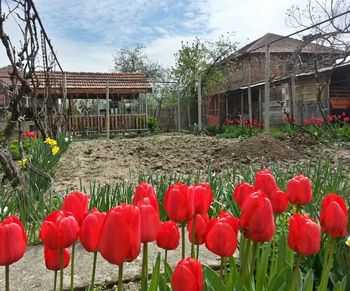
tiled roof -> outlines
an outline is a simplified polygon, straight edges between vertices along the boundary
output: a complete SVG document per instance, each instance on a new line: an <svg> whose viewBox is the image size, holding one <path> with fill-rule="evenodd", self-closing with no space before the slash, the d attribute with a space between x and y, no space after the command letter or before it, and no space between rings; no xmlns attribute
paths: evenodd
<svg viewBox="0 0 350 291"><path fill-rule="evenodd" d="M67 89L105 89L107 81L110 89L115 89L116 91L119 89L134 89L151 90L151 86L147 79L143 73L109 73L87 72L65 72L66 78L66 85ZM52 72L48 74L51 83L51 87L63 87L63 74L59 72ZM9 67L0 68L0 81L10 84L9 81ZM43 71L35 72L39 82L39 89L44 88L45 86L45 75Z"/></svg>
<svg viewBox="0 0 350 291"><path fill-rule="evenodd" d="M238 50L238 54L243 54L247 53L252 52L258 53L265 52L265 45L269 43L274 42L270 46L270 52L283 53L292 53L298 49L298 48L304 43L300 40L289 37L284 39L283 36L271 33L268 33L260 38L250 43ZM304 53L335 53L340 51L324 46L313 44L309 44L304 46L301 52ZM276 40L283 38L283 39L278 41Z"/></svg>

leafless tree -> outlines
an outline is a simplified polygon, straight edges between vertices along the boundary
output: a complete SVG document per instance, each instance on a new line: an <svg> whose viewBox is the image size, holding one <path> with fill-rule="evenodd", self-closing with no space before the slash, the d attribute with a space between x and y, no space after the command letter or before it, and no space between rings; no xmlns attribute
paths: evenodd
<svg viewBox="0 0 350 291"><path fill-rule="evenodd" d="M332 74L335 68L347 61L350 54L350 2L347 0L307 0L307 4L303 9L298 6L292 6L287 12L288 20L291 25L296 28L308 28L302 36L303 44L295 51L291 66L294 72L313 71L315 75L317 90L317 96L318 106L325 122L327 123L324 106L322 100L323 93L330 83ZM321 78L320 69L325 67L329 67L325 78ZM301 52L306 49L310 52L308 59L303 58Z"/></svg>

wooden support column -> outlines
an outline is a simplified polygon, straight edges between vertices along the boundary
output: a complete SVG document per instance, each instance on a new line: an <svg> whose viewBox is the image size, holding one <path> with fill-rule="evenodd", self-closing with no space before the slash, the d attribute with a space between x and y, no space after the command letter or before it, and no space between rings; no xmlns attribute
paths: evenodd
<svg viewBox="0 0 350 291"><path fill-rule="evenodd" d="M269 80L270 74L270 46L269 44L265 46L265 91L264 89L265 114L264 119L265 131L267 134L270 130L270 78Z"/></svg>
<svg viewBox="0 0 350 291"><path fill-rule="evenodd" d="M249 61L248 72L248 101L249 115L249 119L250 127L252 124L252 118L253 120L252 113L252 104L251 87L251 64Z"/></svg>
<svg viewBox="0 0 350 291"><path fill-rule="evenodd" d="M180 111L180 98L179 83L177 83L176 87L177 103L177 124L178 132L180 132L181 128Z"/></svg>
<svg viewBox="0 0 350 291"><path fill-rule="evenodd" d="M263 117L262 110L262 91L261 87L259 87L259 91L258 104L258 109L259 115L258 113L259 122L263 121L262 120L262 115Z"/></svg>
<svg viewBox="0 0 350 291"><path fill-rule="evenodd" d="M106 138L109 139L110 137L110 121L109 104L109 84L107 80L106 85Z"/></svg>
<svg viewBox="0 0 350 291"><path fill-rule="evenodd" d="M229 116L228 107L228 97L226 94L225 101L225 107L226 115L226 119L230 118L229 117L228 114Z"/></svg>
<svg viewBox="0 0 350 291"><path fill-rule="evenodd" d="M244 109L244 94L242 90L241 92L241 117L243 117Z"/></svg>
<svg viewBox="0 0 350 291"><path fill-rule="evenodd" d="M67 116L66 99L67 101L67 84L66 75L64 72L63 77L63 99L62 103L63 109L64 129L64 133L66 136L66 132L69 131L69 125L68 121L69 119Z"/></svg>
<svg viewBox="0 0 350 291"><path fill-rule="evenodd" d="M292 74L291 77L291 89L290 112L291 116L293 123L295 119L297 114L297 109L296 86L296 78L295 74Z"/></svg>

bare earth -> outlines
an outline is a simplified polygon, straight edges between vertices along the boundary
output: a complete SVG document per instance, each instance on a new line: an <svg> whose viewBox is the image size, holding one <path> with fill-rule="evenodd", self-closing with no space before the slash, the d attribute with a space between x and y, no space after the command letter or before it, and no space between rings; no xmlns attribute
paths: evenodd
<svg viewBox="0 0 350 291"><path fill-rule="evenodd" d="M245 164L257 162L263 162L268 164L272 162L279 162L286 164L307 158L310 153L305 148L287 141L281 141L265 136L255 137L241 141L237 139L221 139L205 136L181 135L162 135L153 137L113 140L97 140L81 142L73 142L60 161L55 178L55 192L64 192L79 189L80 181L86 186L93 181L112 184L125 180L136 181L140 172L174 172L184 174L198 170L206 170L209 164L215 171L220 172L231 167L233 162L240 162Z"/></svg>

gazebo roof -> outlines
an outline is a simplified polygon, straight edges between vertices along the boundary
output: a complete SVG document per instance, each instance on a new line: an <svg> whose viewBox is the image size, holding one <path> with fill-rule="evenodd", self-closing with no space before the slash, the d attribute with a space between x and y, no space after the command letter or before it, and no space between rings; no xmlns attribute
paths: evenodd
<svg viewBox="0 0 350 291"><path fill-rule="evenodd" d="M107 82L111 94L121 93L125 94L144 93L151 92L152 88L144 73L115 73L117 72L110 73L88 72L50 72L46 74L42 71L38 71L36 74L39 84L38 88L40 94L44 91L47 79L50 82L49 87L55 91L62 90L64 82L64 76L65 74L67 94L104 94L106 91ZM0 69L0 81L9 85L11 84L9 76L12 67L5 67Z"/></svg>

